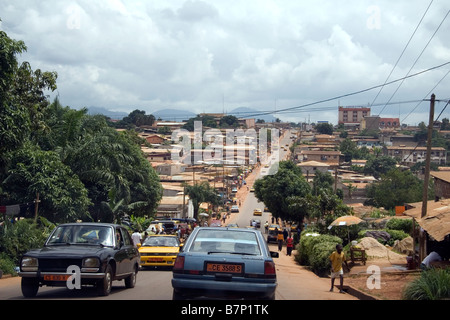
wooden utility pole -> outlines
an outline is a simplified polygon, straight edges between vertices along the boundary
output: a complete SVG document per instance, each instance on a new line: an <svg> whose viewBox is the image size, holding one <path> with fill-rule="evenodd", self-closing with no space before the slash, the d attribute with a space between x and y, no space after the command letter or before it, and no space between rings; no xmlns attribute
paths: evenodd
<svg viewBox="0 0 450 320"><path fill-rule="evenodd" d="M434 117L435 95L432 93L430 103L430 109L428 130L427 141L427 151L426 158L424 179L423 196L421 218L424 218L427 214L428 190L430 173L431 151L431 144L432 136L434 121ZM419 232L419 260L421 261L425 258L426 254L425 236L423 232Z"/></svg>
<svg viewBox="0 0 450 320"><path fill-rule="evenodd" d="M436 95L432 94L430 103L430 107L429 122L427 140L427 150L425 168L424 182L423 197L422 209L421 216L422 218L426 216L427 210L428 193L428 189L430 173L431 151L431 144L433 128L434 120L434 114L435 96Z"/></svg>
<svg viewBox="0 0 450 320"><path fill-rule="evenodd" d="M37 222L38 212L38 207L40 202L39 197L39 192L36 193L35 206L35 214L34 221Z"/></svg>

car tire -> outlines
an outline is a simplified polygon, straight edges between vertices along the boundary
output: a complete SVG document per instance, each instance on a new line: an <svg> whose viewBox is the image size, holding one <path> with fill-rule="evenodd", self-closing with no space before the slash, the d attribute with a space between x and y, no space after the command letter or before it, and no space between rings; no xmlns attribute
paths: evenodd
<svg viewBox="0 0 450 320"><path fill-rule="evenodd" d="M124 282L125 282L125 287L128 288L134 288L136 284L137 274L138 267L136 266L133 271L130 275L130 276L126 278Z"/></svg>
<svg viewBox="0 0 450 320"><path fill-rule="evenodd" d="M39 288L39 283L37 279L31 278L22 278L21 281L21 289L23 296L28 298L32 298L36 296Z"/></svg>
<svg viewBox="0 0 450 320"><path fill-rule="evenodd" d="M109 264L106 268L105 274L104 278L97 283L97 287L98 295L101 296L107 296L110 294L112 286L113 274L112 268Z"/></svg>

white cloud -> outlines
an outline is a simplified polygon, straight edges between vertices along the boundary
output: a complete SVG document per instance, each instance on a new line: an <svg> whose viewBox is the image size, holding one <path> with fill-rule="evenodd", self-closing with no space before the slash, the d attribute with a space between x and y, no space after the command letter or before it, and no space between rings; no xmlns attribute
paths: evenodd
<svg viewBox="0 0 450 320"><path fill-rule="evenodd" d="M383 83L412 33L428 4L420 1L323 1L278 1L274 0L224 1L201 0L139 1L106 0L92 1L33 1L29 0L15 1L0 0L2 27L11 38L24 40L29 50L21 58L30 62L34 68L58 71L58 91L62 102L75 108L92 105L132 110L137 107L151 112L163 108L183 108L193 111L222 111L224 97L227 111L243 105L262 110L271 110L297 106L352 92ZM391 79L403 77L449 8L444 0L435 1ZM446 21L413 71L423 70L450 60L450 48L446 30L450 21ZM394 101L419 99L431 89L449 68L405 81ZM365 105L373 100L378 91L372 91L365 94L341 99L340 104ZM337 121L337 113L325 108L338 105L337 101L321 105L326 112L311 112L311 121L323 120L325 114L332 123ZM386 101L396 88L390 85L383 90L377 102ZM282 118L303 120L308 111L296 114L276 114ZM438 88L436 94L445 95L450 79L446 79ZM387 107L386 115L399 112Z"/></svg>

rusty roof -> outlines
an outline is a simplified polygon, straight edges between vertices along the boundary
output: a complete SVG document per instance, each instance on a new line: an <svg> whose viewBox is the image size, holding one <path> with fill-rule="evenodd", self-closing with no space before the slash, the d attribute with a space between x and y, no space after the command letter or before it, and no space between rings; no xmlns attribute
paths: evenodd
<svg viewBox="0 0 450 320"><path fill-rule="evenodd" d="M408 204L414 208L405 211L404 214L408 216L413 217L422 228L431 236L437 241L443 241L445 237L450 234L450 199L445 199L438 201L427 201L427 213L425 217L421 218L422 208L422 202Z"/></svg>

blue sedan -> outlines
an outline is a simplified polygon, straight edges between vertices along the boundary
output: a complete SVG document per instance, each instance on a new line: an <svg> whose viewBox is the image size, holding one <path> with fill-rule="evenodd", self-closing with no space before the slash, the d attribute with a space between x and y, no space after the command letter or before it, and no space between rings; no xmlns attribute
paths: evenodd
<svg viewBox="0 0 450 320"><path fill-rule="evenodd" d="M189 297L231 298L236 299L247 298L256 299L274 299L277 285L275 264L272 258L278 256L278 252L270 252L262 234L259 230L235 228L215 228L201 227L194 230L185 243L174 264L172 284L173 290L173 299L177 300Z"/></svg>

